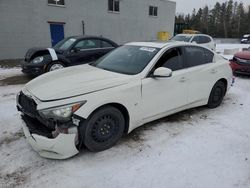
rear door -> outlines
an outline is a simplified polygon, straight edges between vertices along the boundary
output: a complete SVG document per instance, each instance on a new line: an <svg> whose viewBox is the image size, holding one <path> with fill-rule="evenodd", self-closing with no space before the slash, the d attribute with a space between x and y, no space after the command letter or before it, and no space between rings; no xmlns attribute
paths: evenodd
<svg viewBox="0 0 250 188"><path fill-rule="evenodd" d="M101 47L101 41L98 39L84 39L77 42L76 43L72 48L67 56L71 63L71 65L75 65L88 63L94 61L99 58L100 55L99 54Z"/></svg>
<svg viewBox="0 0 250 188"><path fill-rule="evenodd" d="M210 51L206 49L201 47L191 46L184 47L186 65L187 63L188 67L187 71L189 75L189 84L190 82L188 89L188 102L189 104L203 101L208 99L211 90L213 86L216 81L217 77L216 75L218 74L217 65L214 61L214 54Z"/></svg>

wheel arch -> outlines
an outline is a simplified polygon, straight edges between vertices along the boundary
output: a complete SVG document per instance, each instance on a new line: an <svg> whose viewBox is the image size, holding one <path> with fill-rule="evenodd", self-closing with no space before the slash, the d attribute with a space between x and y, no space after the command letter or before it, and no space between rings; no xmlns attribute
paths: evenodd
<svg viewBox="0 0 250 188"><path fill-rule="evenodd" d="M66 67L68 66L66 62L62 59L57 59L59 60L52 61L46 64L45 69L44 67L45 71L48 71L48 67L49 67L53 64L58 62L62 64Z"/></svg>
<svg viewBox="0 0 250 188"><path fill-rule="evenodd" d="M48 56L49 54L50 53L46 50L40 50L38 51L33 54L32 55L30 59L32 60L33 59L40 56Z"/></svg>
<svg viewBox="0 0 250 188"><path fill-rule="evenodd" d="M104 108L108 106L111 106L117 109L123 114L125 121L125 125L124 134L127 134L129 129L129 125L130 119L129 113L126 107L123 105L119 103L115 103L115 102L113 103L109 103L102 105L97 108L92 112L91 113L89 116L89 117L97 111L102 108Z"/></svg>
<svg viewBox="0 0 250 188"><path fill-rule="evenodd" d="M220 81L225 85L225 90L226 88L225 94L226 94L228 86L228 82L227 79L223 78L222 78L220 79L219 79L216 83Z"/></svg>

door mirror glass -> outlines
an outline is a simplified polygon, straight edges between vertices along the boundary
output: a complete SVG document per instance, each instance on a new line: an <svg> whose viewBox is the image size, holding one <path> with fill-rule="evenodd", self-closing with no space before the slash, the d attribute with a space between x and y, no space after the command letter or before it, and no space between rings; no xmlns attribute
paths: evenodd
<svg viewBox="0 0 250 188"><path fill-rule="evenodd" d="M162 67L160 67L156 69L153 74L153 77L171 77L172 75L172 70L168 68Z"/></svg>

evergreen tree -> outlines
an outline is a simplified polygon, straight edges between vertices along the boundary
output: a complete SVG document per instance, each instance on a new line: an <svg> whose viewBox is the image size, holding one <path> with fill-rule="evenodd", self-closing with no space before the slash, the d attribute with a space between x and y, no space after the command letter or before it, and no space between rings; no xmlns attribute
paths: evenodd
<svg viewBox="0 0 250 188"><path fill-rule="evenodd" d="M216 2L213 8L211 9L207 6L198 9L197 12L195 8L190 16L190 14L184 15L185 14L180 14L176 16L176 23L184 23L189 26L190 29L197 30L210 35L214 37L228 37L237 38L241 37L244 33L250 33L250 4L245 10L242 2L238 3L238 2L233 0L229 0L222 3Z"/></svg>

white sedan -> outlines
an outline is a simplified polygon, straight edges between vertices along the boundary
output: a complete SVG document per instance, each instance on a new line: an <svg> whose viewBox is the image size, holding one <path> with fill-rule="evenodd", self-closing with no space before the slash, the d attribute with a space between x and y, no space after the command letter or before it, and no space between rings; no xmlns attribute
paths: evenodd
<svg viewBox="0 0 250 188"><path fill-rule="evenodd" d="M212 37L208 35L204 34L179 34L175 36L170 40L175 41L179 41L193 43L206 47L210 49L215 50L216 46L216 45Z"/></svg>
<svg viewBox="0 0 250 188"><path fill-rule="evenodd" d="M23 127L24 133L32 147L43 157L61 159L68 158L78 153L84 144L90 151L102 151L114 146L123 135L146 123L189 108L206 105L210 108L214 108L220 105L232 82L232 71L228 62L209 49L192 44L175 42L164 43L134 42L120 47L93 63L59 70L42 75L28 83L17 96L17 107L24 122Z"/></svg>

